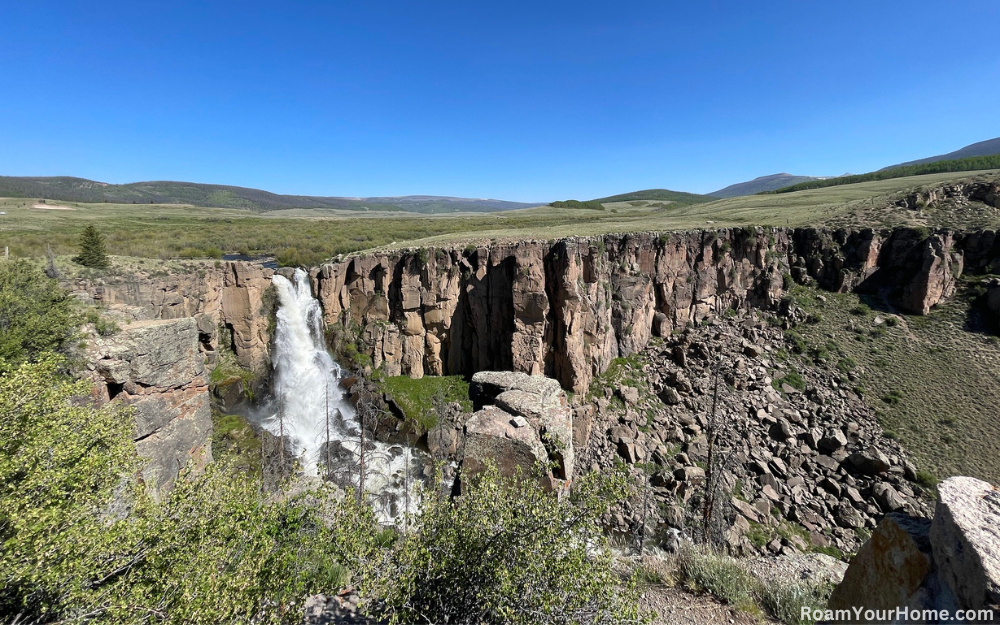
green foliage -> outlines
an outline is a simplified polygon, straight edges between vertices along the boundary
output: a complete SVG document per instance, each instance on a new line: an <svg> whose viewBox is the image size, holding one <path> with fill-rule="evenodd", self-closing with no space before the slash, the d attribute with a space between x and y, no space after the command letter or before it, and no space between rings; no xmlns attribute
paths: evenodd
<svg viewBox="0 0 1000 625"><path fill-rule="evenodd" d="M606 209L601 202L596 200L587 201L569 200L563 201L556 201L549 204L551 206L557 208L583 209L590 210L598 210L602 211Z"/></svg>
<svg viewBox="0 0 1000 625"><path fill-rule="evenodd" d="M91 224L86 226L83 231L80 238L80 248L78 256L74 257L73 261L86 267L98 269L107 269L110 265L103 238L95 226Z"/></svg>
<svg viewBox="0 0 1000 625"><path fill-rule="evenodd" d="M382 387L393 399L403 412L406 419L418 426L419 430L425 432L436 425L438 410L448 403L457 401L462 404L463 410L472 411L472 404L469 398L469 383L461 376L425 376L419 379L413 379L408 376L394 376L382 379Z"/></svg>
<svg viewBox="0 0 1000 625"><path fill-rule="evenodd" d="M933 489L936 488L939 482L938 478L931 472L926 470L919 470L916 474L916 482L921 485L929 489Z"/></svg>
<svg viewBox="0 0 1000 625"><path fill-rule="evenodd" d="M762 192L761 194L777 194L873 181L936 173L970 171L994 169L1000 168L1000 155L991 155L933 162L892 168L863 174L844 176L806 182L786 187L773 191Z"/></svg>
<svg viewBox="0 0 1000 625"><path fill-rule="evenodd" d="M694 194L663 189L648 189L616 195L598 199L593 201L604 203L626 202L639 200L668 201L677 206L710 202L716 199L710 196Z"/></svg>
<svg viewBox="0 0 1000 625"><path fill-rule="evenodd" d="M59 285L57 281L46 277L42 270L23 260L0 261L0 360L15 362L36 357L40 352L60 350L72 336L78 321L67 293Z"/></svg>
<svg viewBox="0 0 1000 625"><path fill-rule="evenodd" d="M213 425L212 441L213 457L217 460L225 459L231 461L233 468L257 474L261 471L261 441L245 418L239 415L230 415L222 414L212 411Z"/></svg>
<svg viewBox="0 0 1000 625"><path fill-rule="evenodd" d="M808 352L808 345L803 337L797 332L793 330L787 330L784 334L786 340L792 343L792 350L797 354L802 354Z"/></svg>
<svg viewBox="0 0 1000 625"><path fill-rule="evenodd" d="M773 380L772 385L775 388L780 390L782 384L786 384L800 391L804 391L806 387L806 380L794 369L789 369L782 378Z"/></svg>
<svg viewBox="0 0 1000 625"><path fill-rule="evenodd" d="M859 303L859 304L851 308L849 312L854 315L859 316L866 316L871 313L871 309L868 305L863 303Z"/></svg>
<svg viewBox="0 0 1000 625"><path fill-rule="evenodd" d="M838 360L837 365L838 370L845 375L852 371L856 368L857 364L851 357L846 357Z"/></svg>
<svg viewBox="0 0 1000 625"><path fill-rule="evenodd" d="M803 584L763 583L746 571L736 559L704 549L688 546L681 551L678 561L681 580L690 588L708 592L735 608L752 613L758 612L761 607L774 618L788 625L797 625L814 622L811 620L800 620L802 606L825 608L832 589L829 585L817 587Z"/></svg>
<svg viewBox="0 0 1000 625"><path fill-rule="evenodd" d="M0 388L0 593L0 612L27 620L55 621L88 615L87 620L114 623L156 623L285 622L299 611L298 602L309 593L337 591L346 581L346 570L337 563L338 536L321 521L334 515L330 497L319 491L276 501L261 491L259 482L225 462L212 463L201 476L184 474L163 504L153 502L133 479L140 465L132 442L133 418L111 405L98 409L72 399L89 395L88 385L59 378L59 360L44 356L39 362L6 369Z"/></svg>
<svg viewBox="0 0 1000 625"><path fill-rule="evenodd" d="M97 311L88 311L85 316L86 321L94 325L95 329L100 336L110 336L120 331L120 328L114 320L106 318Z"/></svg>
<svg viewBox="0 0 1000 625"><path fill-rule="evenodd" d="M904 396L901 390L893 389L881 397L882 401L889 405L894 406L898 405Z"/></svg>
<svg viewBox="0 0 1000 625"><path fill-rule="evenodd" d="M452 500L425 492L420 513L411 520L410 528L382 558L362 557L351 562L361 592L369 601L369 608L384 613L392 623L526 624L547 623L639 623L637 585L634 581L624 586L612 567L612 556L598 522L611 503L627 495L627 478L621 471L610 475L591 472L576 482L572 496L559 497L542 489L537 481L526 476L502 477L496 466L488 466L462 496Z"/></svg>

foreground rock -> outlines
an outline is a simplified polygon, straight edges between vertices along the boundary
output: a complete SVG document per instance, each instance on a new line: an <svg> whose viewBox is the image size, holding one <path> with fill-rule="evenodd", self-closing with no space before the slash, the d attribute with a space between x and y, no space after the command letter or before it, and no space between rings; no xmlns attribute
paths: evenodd
<svg viewBox="0 0 1000 625"><path fill-rule="evenodd" d="M1000 608L1000 491L988 483L971 477L953 477L939 485L939 498L930 534L934 559L941 577L964 607L974 609L985 607Z"/></svg>
<svg viewBox="0 0 1000 625"><path fill-rule="evenodd" d="M983 623L1000 617L1000 492L988 483L969 477L953 477L939 484L939 499L933 520L896 514L887 515L851 563L842 582L833 592L828 607L832 610L870 610L895 612L899 608L911 610L947 610L953 614L958 610L993 610L993 619L979 618Z"/></svg>
<svg viewBox="0 0 1000 625"><path fill-rule="evenodd" d="M155 496L168 491L179 472L191 462L199 469L212 460L211 444L212 426L209 395L203 356L200 350L198 324L192 317L172 320L138 321L126 326L114 336L94 339L90 361L100 400L120 402L133 408L135 421L134 438L138 454L148 460L140 476Z"/></svg>

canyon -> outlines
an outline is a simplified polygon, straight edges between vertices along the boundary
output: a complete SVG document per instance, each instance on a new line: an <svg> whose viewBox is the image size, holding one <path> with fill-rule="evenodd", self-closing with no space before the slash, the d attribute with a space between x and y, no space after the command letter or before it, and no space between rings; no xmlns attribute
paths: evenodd
<svg viewBox="0 0 1000 625"><path fill-rule="evenodd" d="M308 270L327 324L342 326L348 339L388 376L467 375L486 370L509 370L555 377L568 392L583 393L614 358L642 351L652 336L663 336L729 310L777 310L791 280L833 291L862 291L880 294L887 307L922 316L952 295L963 274L990 274L1000 262L1000 243L994 231L958 232L900 228L886 231L748 228L668 233L633 233L544 241L497 242L470 246L390 250L353 255ZM214 362L221 337L245 369L260 370L269 362L269 316L273 315L274 296L267 296L273 270L238 260L203 266L196 274L79 280L67 285L82 300L126 309L136 319L196 318L208 363Z"/></svg>

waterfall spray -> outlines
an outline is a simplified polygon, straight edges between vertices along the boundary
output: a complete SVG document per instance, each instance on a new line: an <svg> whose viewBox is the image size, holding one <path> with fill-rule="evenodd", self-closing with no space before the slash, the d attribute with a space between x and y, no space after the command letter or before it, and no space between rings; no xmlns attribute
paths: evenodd
<svg viewBox="0 0 1000 625"><path fill-rule="evenodd" d="M339 383L342 371L325 347L321 306L312 294L308 274L297 268L291 281L280 275L274 275L272 281L277 291L279 304L274 344L275 397L261 424L265 429L287 441L304 474L316 477L319 464L324 462L326 478L333 476L333 463L346 463L348 472L357 467L359 494L377 502L376 510L384 520L391 520L408 508L413 499L409 491L412 481L408 476L413 456L400 445L389 445L366 437L357 412ZM331 412L338 417L331 420Z"/></svg>

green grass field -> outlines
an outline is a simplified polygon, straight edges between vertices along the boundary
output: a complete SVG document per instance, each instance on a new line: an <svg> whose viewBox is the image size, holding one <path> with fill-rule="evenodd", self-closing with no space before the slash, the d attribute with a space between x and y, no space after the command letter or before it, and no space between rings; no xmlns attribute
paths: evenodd
<svg viewBox="0 0 1000 625"><path fill-rule="evenodd" d="M792 356L806 366L819 358L836 365L845 374L857 378L847 385L861 394L874 410L887 435L898 438L915 457L919 468L928 470L941 479L954 475L970 475L996 483L1000 480L1000 457L996 452L996 443L1000 438L1000 342L988 328L974 302L976 278L965 279L958 294L923 317L891 313L883 302L874 297L824 292L813 288L795 287L791 293L799 304L813 315L814 323L801 324L795 329L807 343L803 355Z"/></svg>
<svg viewBox="0 0 1000 625"><path fill-rule="evenodd" d="M41 256L49 245L57 255L75 254L80 233L86 224L95 223L106 237L110 254L161 259L214 258L224 253L273 254L284 265L312 265L339 254L392 245L423 245L497 239L544 238L636 231L662 231L754 225L773 226L889 227L902 224L938 227L1000 227L1000 211L910 211L892 206L895 200L912 191L962 179L998 179L998 170L984 172L945 173L840 186L775 195L741 197L687 205L658 200L635 200L605 203L603 210L541 207L492 213L438 216L369 212L362 214L332 209L288 210L257 213L244 210L173 205L57 203L49 200L41 209L37 200L14 198L0 200L0 247L8 246L13 256Z"/></svg>

